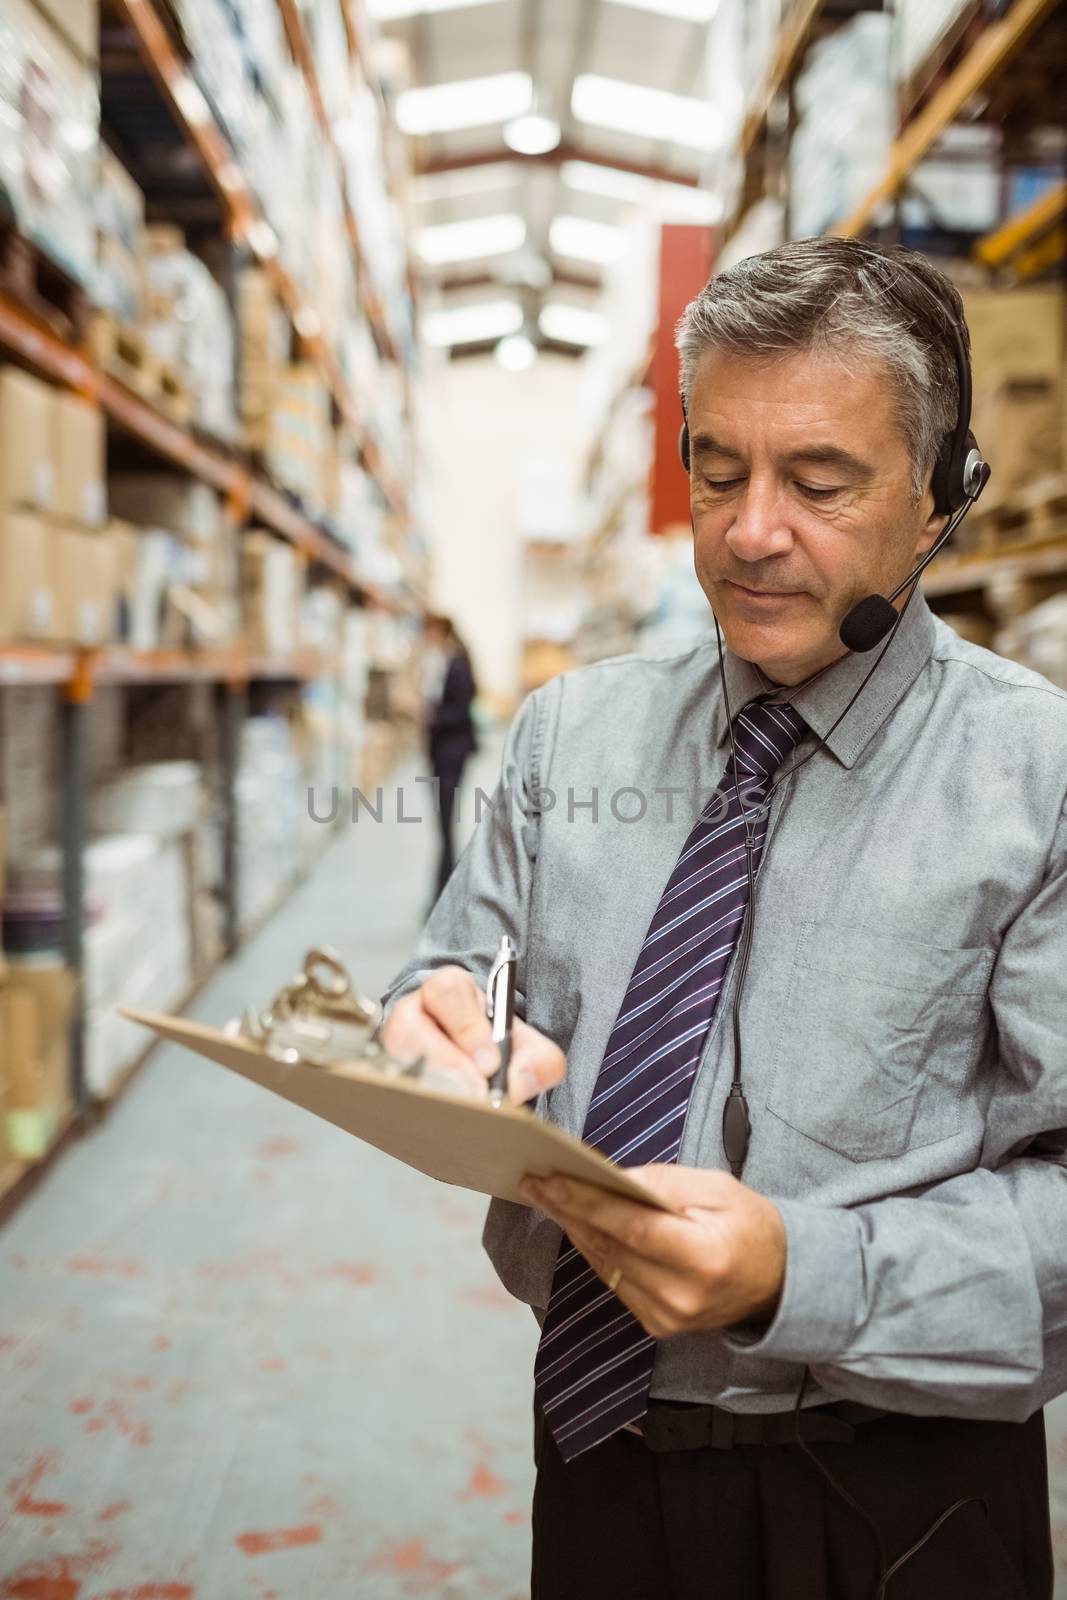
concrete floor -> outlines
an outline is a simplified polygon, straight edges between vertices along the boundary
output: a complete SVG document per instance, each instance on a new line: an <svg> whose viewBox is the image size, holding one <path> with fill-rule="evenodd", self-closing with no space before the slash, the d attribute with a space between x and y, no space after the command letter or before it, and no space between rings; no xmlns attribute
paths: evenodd
<svg viewBox="0 0 1067 1600"><path fill-rule="evenodd" d="M532 1366L537 1330L532 1314L503 1293L479 1246L484 1200L437 1184L175 1046L162 1046L100 1129L66 1155L0 1234L0 1600L385 1600L423 1594L442 1600L519 1600L528 1593ZM431 882L433 826L376 825L365 816L333 842L306 884L204 992L191 1014L218 1025L252 999L264 1004L318 940L345 952L361 986L378 994L412 945ZM490 788L498 752L485 752L471 778ZM425 810L426 789L410 787L407 812Z"/></svg>
<svg viewBox="0 0 1067 1600"><path fill-rule="evenodd" d="M162 1046L102 1127L68 1153L0 1235L0 1600L391 1600L422 1594L441 1600L521 1600L528 1592L531 1461L529 1415L536 1322L501 1290L479 1247L483 1200L437 1185L213 1066ZM308 882L202 996L192 1015L219 1024L253 998L264 1004L315 941L330 941L346 954L361 986L377 994L411 947L432 876L433 830L363 819L333 842ZM1067 1401L1047 1408L1052 1502L1060 1571L1056 1600L1067 1600ZM481 755L471 780L491 789L497 750ZM426 789L409 786L408 814L423 811Z"/></svg>

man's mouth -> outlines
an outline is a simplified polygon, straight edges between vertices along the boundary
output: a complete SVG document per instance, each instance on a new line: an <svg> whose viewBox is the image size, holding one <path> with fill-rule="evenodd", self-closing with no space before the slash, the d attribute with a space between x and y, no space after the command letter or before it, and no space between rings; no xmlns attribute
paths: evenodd
<svg viewBox="0 0 1067 1600"><path fill-rule="evenodd" d="M733 580L726 579L726 582L743 596L758 599L780 599L793 597L802 591L786 591L753 589L737 583Z"/></svg>

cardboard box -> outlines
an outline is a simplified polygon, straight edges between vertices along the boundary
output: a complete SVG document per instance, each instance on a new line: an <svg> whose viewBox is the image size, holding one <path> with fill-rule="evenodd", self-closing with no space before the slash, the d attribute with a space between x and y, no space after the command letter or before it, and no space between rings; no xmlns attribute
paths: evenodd
<svg viewBox="0 0 1067 1600"><path fill-rule="evenodd" d="M52 410L53 456L56 474L52 511L57 519L78 523L88 528L99 529L105 523L107 510L106 477L106 434L103 414L100 409L76 396L57 390L53 396Z"/></svg>
<svg viewBox="0 0 1067 1600"><path fill-rule="evenodd" d="M71 1101L69 1041L72 1007L76 989L75 977L63 967L9 967L0 988L0 1060L5 1061L6 1093L6 1137L11 1154L21 1161L41 1160L62 1130Z"/></svg>
<svg viewBox="0 0 1067 1600"><path fill-rule="evenodd" d="M49 556L55 600L55 634L65 642L86 646L100 645L112 641L115 635L118 598L114 545L106 532L96 533L77 527L53 527Z"/></svg>
<svg viewBox="0 0 1067 1600"><path fill-rule="evenodd" d="M184 474L160 472L113 473L109 486L110 508L116 516L143 527L166 530L194 543L212 544L219 538L222 525L222 511L219 496L209 485L197 481Z"/></svg>
<svg viewBox="0 0 1067 1600"><path fill-rule="evenodd" d="M244 537L241 553L241 583L242 627L247 648L251 654L287 656L295 650L299 635L299 613L301 578L300 558L292 547L264 532L253 532Z"/></svg>
<svg viewBox="0 0 1067 1600"><path fill-rule="evenodd" d="M51 556L52 529L44 519L32 513L0 510L0 641L9 642L47 641L56 638L56 611Z"/></svg>
<svg viewBox="0 0 1067 1600"><path fill-rule="evenodd" d="M1040 378L1050 381L1059 381L1065 337L1067 297L1059 288L1029 288L1009 290L962 290L966 320L970 333L975 392L994 388L1004 379ZM986 441L976 433L985 449Z"/></svg>
<svg viewBox="0 0 1067 1600"><path fill-rule="evenodd" d="M976 392L972 409L972 427L992 470L988 494L991 505L1037 478L1058 472L1063 464L1064 441L1062 388L1058 378L1032 377L1003 377L999 383Z"/></svg>
<svg viewBox="0 0 1067 1600"><path fill-rule="evenodd" d="M51 423L52 390L48 385L15 367L0 368L0 505L42 511L52 510L55 501L56 473Z"/></svg>

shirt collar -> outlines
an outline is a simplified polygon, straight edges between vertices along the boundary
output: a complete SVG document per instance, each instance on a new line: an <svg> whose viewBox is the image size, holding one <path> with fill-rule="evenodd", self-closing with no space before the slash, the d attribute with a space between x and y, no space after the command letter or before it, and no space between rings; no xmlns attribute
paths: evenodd
<svg viewBox="0 0 1067 1600"><path fill-rule="evenodd" d="M833 732L829 731L884 647L884 642L868 653L850 652L798 691L772 684L755 664L734 654L723 639L723 657L731 711L734 717L752 700L778 688L842 765L850 769L931 656L935 631L935 620L921 591L913 595L884 658L855 703ZM715 703L713 726L716 746L721 748L727 737L727 718L721 695Z"/></svg>

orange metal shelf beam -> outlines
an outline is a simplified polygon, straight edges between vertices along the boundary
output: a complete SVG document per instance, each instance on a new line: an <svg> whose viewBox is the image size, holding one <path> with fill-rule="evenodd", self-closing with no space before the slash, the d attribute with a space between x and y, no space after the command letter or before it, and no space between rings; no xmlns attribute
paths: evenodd
<svg viewBox="0 0 1067 1600"><path fill-rule="evenodd" d="M741 157L747 157L765 124L770 107L776 95L790 80L800 63L822 4L822 0L796 0L787 20L783 25L770 66L745 115L740 138Z"/></svg>
<svg viewBox="0 0 1067 1600"><path fill-rule="evenodd" d="M90 697L93 686L180 682L203 682L310 681L319 677L338 676L341 663L306 651L289 658L250 657L240 648L191 652L173 650L135 651L116 646L90 650L43 646L0 646L0 686L82 684L85 698Z"/></svg>
<svg viewBox="0 0 1067 1600"><path fill-rule="evenodd" d="M974 255L988 267L995 268L1021 256L1063 221L1067 214L1067 180L1051 188L1023 211L981 239L974 248Z"/></svg>
<svg viewBox="0 0 1067 1600"><path fill-rule="evenodd" d="M857 208L830 231L852 237L867 231L880 205L891 199L970 99L981 90L1002 70L1053 8L1058 0L1015 0L1008 11L996 21L989 23L962 61L903 130L891 150L888 168L882 179L869 191Z"/></svg>

